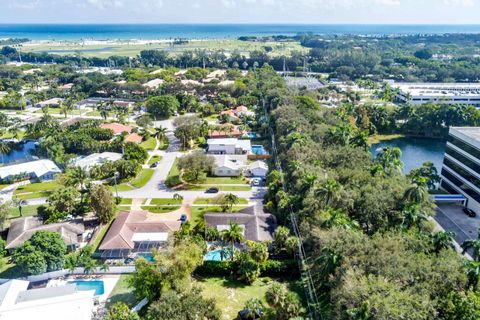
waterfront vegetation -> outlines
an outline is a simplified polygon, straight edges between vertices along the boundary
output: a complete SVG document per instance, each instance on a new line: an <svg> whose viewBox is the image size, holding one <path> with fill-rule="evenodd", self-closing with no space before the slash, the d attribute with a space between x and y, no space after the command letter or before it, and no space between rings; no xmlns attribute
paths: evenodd
<svg viewBox="0 0 480 320"><path fill-rule="evenodd" d="M155 50L155 46L145 47L134 59L118 56L109 59L29 53L28 47L22 47L25 62L55 61L60 64L40 66L40 71L25 75L32 67L0 66L1 108L27 115L26 100L37 102L56 97L66 98L61 108L36 110L39 122L27 124L0 112L0 133L39 140L38 156L51 159L64 171L55 181L29 184L16 188L13 200L47 197L45 205L24 205L23 216L38 215L48 224L93 213L100 223L91 245L70 253L57 233L39 233L0 262L0 278L42 273L67 268L100 266L100 260L91 259L119 211L135 203L132 198L114 199L113 190L127 191L145 187L157 169L142 169L158 140L162 151L168 147L167 128L152 128L153 121L173 118L174 136L180 140L183 155L175 160L165 182L168 187L178 189L179 194L170 199L145 197L140 209L159 215L181 209L183 190L200 191L214 186L223 192L210 199L198 198L185 211L164 215L170 218L182 213L190 217L172 236L167 247L153 253L154 261L135 260L136 273L122 277L110 296L108 320L116 320L115 311L147 298L149 303L139 314L144 319L232 319L241 309L256 312L261 304L268 318L281 320L304 317L336 319L477 319L480 313L479 255L469 262L454 250L452 233L436 231L431 220L435 207L429 196L438 180L438 173L429 162L406 175L402 174L401 150L387 146L373 157L368 151L371 143L406 136L445 138L450 126L476 126L480 124L480 110L470 106L435 104L416 106L395 104L396 92L388 85L376 81L387 77L411 81L456 81L476 78L480 72L479 59L468 54L479 35L451 35L447 45L437 36L385 37L343 36L321 39L312 35L300 35L272 43L246 39L223 42L218 51L188 51L192 43L181 44L169 52ZM265 209L275 215L279 227L270 243L247 241L240 225L231 222L223 232L205 225L204 213L213 212L237 212L247 207L249 201L234 193L252 190L246 178L210 177L215 159L195 149L204 148L209 131L220 125L224 128L239 127L257 132L263 137L255 141L274 151L281 170L271 170L266 181ZM305 62L310 69L361 87L362 93L326 86L313 91L302 87L291 90L275 70L302 68ZM300 240L290 234L295 230L301 233L307 259L305 266L311 274L318 301L312 301L298 290L298 261L293 260ZM74 102L100 94L110 99L88 113L103 117L64 125L61 121L79 112L72 109ZM71 165L74 158L104 151L122 153L122 160L104 163L87 171ZM140 145L125 141L125 133L115 135L112 130L99 128L101 123L115 121L126 124L133 114L137 116L134 129L145 139ZM107 61L123 69L123 75L76 72L79 65L104 66ZM213 244L215 249L230 253L225 261L204 261L207 240ZM243 104L256 115L231 119L219 114ZM0 52L1 61L15 60L18 54L15 48L5 47ZM203 82L213 68L228 68L221 78ZM430 51L451 53L452 60L436 61ZM164 81L157 89L147 90L143 84L157 78ZM114 98L136 101L131 107L116 106ZM18 208L13 206L5 210L7 218L18 218ZM223 53L231 43L249 52ZM72 83L72 91L60 91L57 86ZM56 84L43 91L36 90L40 84ZM149 165L162 159L158 154L148 161ZM298 225L292 225L291 212L296 214ZM467 242L464 247L479 246L477 242ZM224 80L234 81L226 86L217 85ZM326 85L327 79L322 75L315 76ZM2 143L3 155L10 146ZM324 105L337 100L333 108ZM212 126L203 120L220 122ZM193 66L178 73L184 65ZM234 250L241 242L243 250ZM143 105L147 112L139 113Z"/></svg>

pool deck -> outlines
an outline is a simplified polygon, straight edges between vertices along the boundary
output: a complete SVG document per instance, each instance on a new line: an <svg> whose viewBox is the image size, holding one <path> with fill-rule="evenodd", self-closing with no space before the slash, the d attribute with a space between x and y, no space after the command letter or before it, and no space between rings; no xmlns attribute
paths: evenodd
<svg viewBox="0 0 480 320"><path fill-rule="evenodd" d="M47 283L47 287L62 286L67 284L67 282L75 280L78 281L97 281L102 280L104 283L104 293L96 297L99 302L105 302L110 295L115 286L120 278L120 276L116 275L103 275L99 277L90 276L84 275L86 276L70 276L64 279L52 279Z"/></svg>

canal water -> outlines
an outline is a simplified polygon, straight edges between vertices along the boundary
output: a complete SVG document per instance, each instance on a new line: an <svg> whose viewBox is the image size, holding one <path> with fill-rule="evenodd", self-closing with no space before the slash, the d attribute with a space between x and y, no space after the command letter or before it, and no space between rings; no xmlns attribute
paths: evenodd
<svg viewBox="0 0 480 320"><path fill-rule="evenodd" d="M403 171L406 175L413 169L420 167L424 162L428 161L432 162L440 174L445 149L446 141L426 138L409 138L405 137L386 141L383 141L377 144L371 146L370 151L374 156L378 154L379 150L385 147L391 146L392 147L398 147L402 152L401 160L403 161L404 165Z"/></svg>
<svg viewBox="0 0 480 320"><path fill-rule="evenodd" d="M7 165L7 164L20 163L30 161L36 159L35 154L36 145L34 141L27 141L27 142L10 145L11 149L8 154L0 154L0 164Z"/></svg>

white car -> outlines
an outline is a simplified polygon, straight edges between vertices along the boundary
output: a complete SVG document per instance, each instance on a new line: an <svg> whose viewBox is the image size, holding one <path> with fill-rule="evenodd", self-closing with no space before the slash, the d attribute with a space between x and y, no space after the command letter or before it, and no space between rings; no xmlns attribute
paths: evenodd
<svg viewBox="0 0 480 320"><path fill-rule="evenodd" d="M257 178L253 178L251 181L252 186L260 186L261 182L261 179Z"/></svg>

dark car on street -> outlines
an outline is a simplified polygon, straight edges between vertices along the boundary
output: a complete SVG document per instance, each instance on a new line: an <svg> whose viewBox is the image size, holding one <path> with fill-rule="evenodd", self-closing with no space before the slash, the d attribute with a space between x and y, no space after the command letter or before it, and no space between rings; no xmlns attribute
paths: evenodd
<svg viewBox="0 0 480 320"><path fill-rule="evenodd" d="M470 217L476 217L476 213L472 210L468 208L464 207L466 208L463 208L463 212Z"/></svg>
<svg viewBox="0 0 480 320"><path fill-rule="evenodd" d="M204 192L207 193L218 193L219 191L219 189L215 187L212 187L208 189Z"/></svg>

